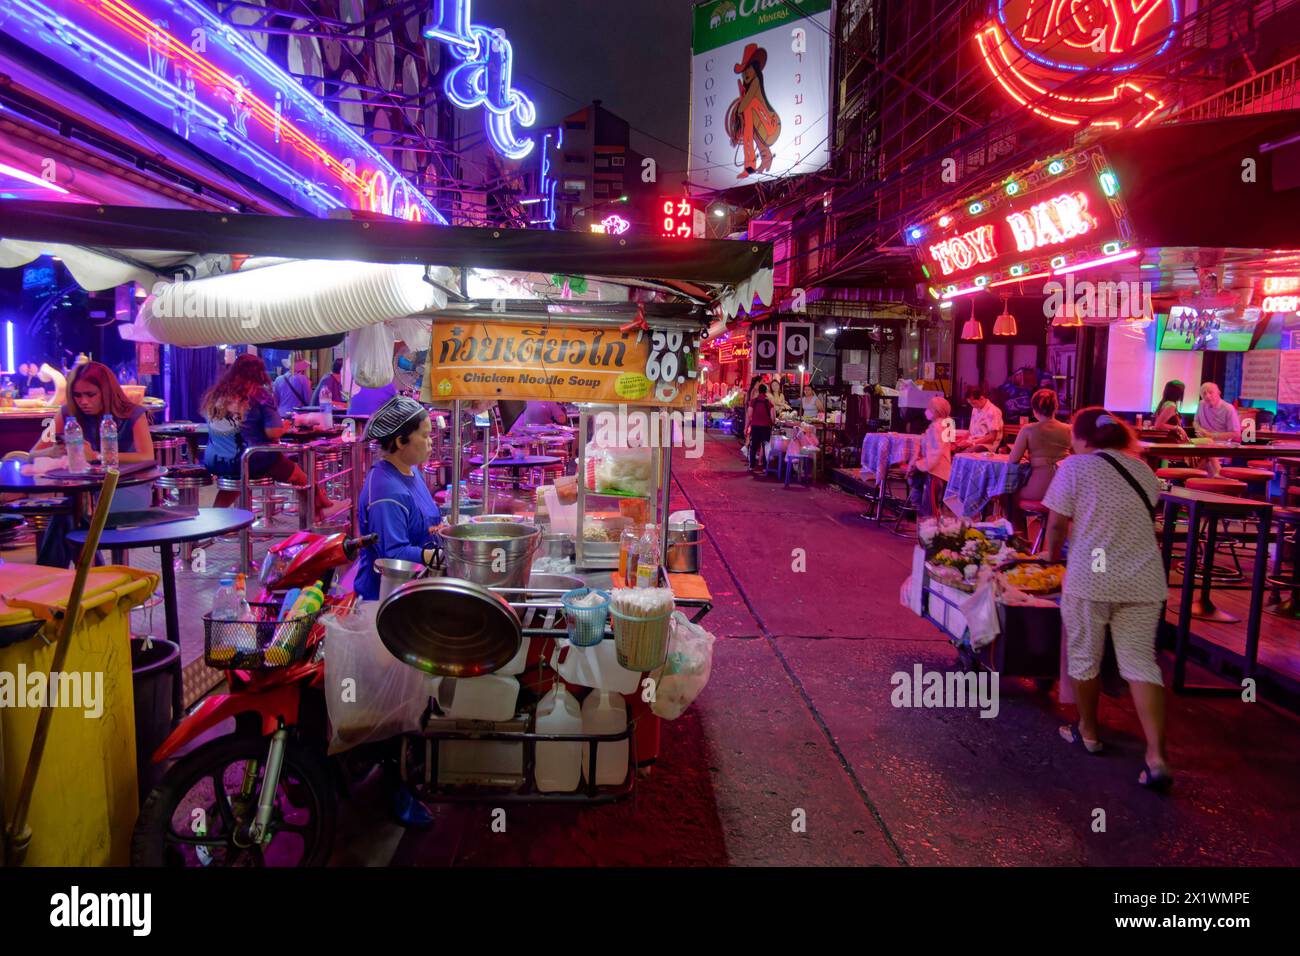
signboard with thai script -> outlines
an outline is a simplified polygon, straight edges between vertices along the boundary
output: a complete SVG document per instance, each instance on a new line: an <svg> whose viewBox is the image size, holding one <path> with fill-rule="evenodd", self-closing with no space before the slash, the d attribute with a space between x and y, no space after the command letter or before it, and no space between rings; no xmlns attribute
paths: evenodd
<svg viewBox="0 0 1300 956"><path fill-rule="evenodd" d="M646 375L660 351L654 350L654 333L621 332L617 327L589 327L539 323L450 319L434 322L423 396L426 401L512 399L694 407L697 379L685 376L682 382L654 382Z"/></svg>
<svg viewBox="0 0 1300 956"><path fill-rule="evenodd" d="M1109 169L1101 149L1093 148L1054 157L1001 181L925 222L906 228L906 239L918 250L933 296L943 299L1035 280L1045 281L1098 265L1121 262L1138 257L1115 173Z"/></svg>
<svg viewBox="0 0 1300 956"><path fill-rule="evenodd" d="M1280 355L1279 378L1278 382L1277 399L1278 403L1291 405L1300 404L1300 351L1284 351Z"/></svg>
<svg viewBox="0 0 1300 956"><path fill-rule="evenodd" d="M692 45L691 112L687 178L695 192L710 192L745 182L764 181L821 170L830 158L831 49L831 0L717 0L695 6Z"/></svg>

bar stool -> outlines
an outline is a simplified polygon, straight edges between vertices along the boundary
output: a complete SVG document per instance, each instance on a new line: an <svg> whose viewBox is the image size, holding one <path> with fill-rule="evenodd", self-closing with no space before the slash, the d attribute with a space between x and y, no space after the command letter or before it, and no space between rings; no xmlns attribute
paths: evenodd
<svg viewBox="0 0 1300 956"><path fill-rule="evenodd" d="M1236 616L1220 610L1212 602L1210 593L1213 580L1228 582L1241 580L1244 576L1234 540L1229 539L1229 552L1235 567L1231 568L1214 564L1217 551L1220 519L1229 520L1227 516L1221 516L1209 508L1206 518L1206 546L1204 563L1190 573L1195 574L1199 569L1203 576L1203 588L1192 608L1192 616L1201 619L1231 623L1239 620ZM1188 478L1185 485L1188 489L1235 497L1245 497L1246 483L1238 480L1222 478ZM1181 566L1184 574L1188 573L1185 560Z"/></svg>
<svg viewBox="0 0 1300 956"><path fill-rule="evenodd" d="M1049 514L1049 510L1040 501L1024 499L1019 502L1019 507L1026 515L1026 523L1029 517L1036 517L1039 521L1039 528L1032 547L1032 553L1036 554L1042 551L1045 541Z"/></svg>
<svg viewBox="0 0 1300 956"><path fill-rule="evenodd" d="M198 508L200 489L212 485L215 479L207 470L197 466L182 465L169 468L166 474L154 483L162 491L164 503L184 508Z"/></svg>
<svg viewBox="0 0 1300 956"><path fill-rule="evenodd" d="M1220 478L1242 482L1247 486L1244 496L1268 499L1268 488L1274 476L1273 470L1250 467L1239 467L1225 466L1220 469Z"/></svg>
<svg viewBox="0 0 1300 956"><path fill-rule="evenodd" d="M1294 620L1300 620L1300 508L1274 507L1273 516L1278 525L1276 548L1271 574L1266 580L1266 585L1276 591L1284 589L1290 590L1291 596L1289 600L1265 608L1269 613ZM1284 533L1288 527L1293 531L1291 564L1291 575L1289 579L1282 577L1284 544Z"/></svg>
<svg viewBox="0 0 1300 956"><path fill-rule="evenodd" d="M282 503L276 494L275 481L267 476L263 478L250 478L248 483L250 510L261 515L250 528L254 530L268 530L274 522L277 504ZM243 487L239 478L218 477L215 482L219 491L241 492Z"/></svg>
<svg viewBox="0 0 1300 956"><path fill-rule="evenodd" d="M39 551L45 533L54 517L60 515L70 515L74 512L68 499L61 497L37 497L33 496L18 499L0 505L0 513L23 516L32 532L35 548Z"/></svg>
<svg viewBox="0 0 1300 956"><path fill-rule="evenodd" d="M315 475L309 477L323 485L327 493L332 499L341 500L347 496L348 492L344 486L346 478L346 470L343 465L344 457L342 448L328 448L316 451L314 457Z"/></svg>
<svg viewBox="0 0 1300 956"><path fill-rule="evenodd" d="M1208 472L1203 469L1188 467L1164 467L1156 469L1155 473L1157 477L1173 484L1181 485L1189 479L1194 478L1208 478Z"/></svg>
<svg viewBox="0 0 1300 956"><path fill-rule="evenodd" d="M153 440L153 450L155 457L155 462L158 467L166 469L183 464L187 449L187 444L184 439L160 437Z"/></svg>

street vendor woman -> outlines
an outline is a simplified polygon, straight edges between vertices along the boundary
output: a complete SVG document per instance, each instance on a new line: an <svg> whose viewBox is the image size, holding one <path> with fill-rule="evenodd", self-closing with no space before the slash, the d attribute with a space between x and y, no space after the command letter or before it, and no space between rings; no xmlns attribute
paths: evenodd
<svg viewBox="0 0 1300 956"><path fill-rule="evenodd" d="M369 420L365 435L382 447L382 459L376 462L367 475L358 503L359 530L362 535L375 534L379 536L376 545L361 551L354 589L363 599L377 599L380 591L380 577L373 564L378 559L396 559L425 564L432 563L437 540L432 530L440 524L441 516L419 470L431 454L431 424L428 412L420 403L404 396L396 396L378 408Z"/></svg>

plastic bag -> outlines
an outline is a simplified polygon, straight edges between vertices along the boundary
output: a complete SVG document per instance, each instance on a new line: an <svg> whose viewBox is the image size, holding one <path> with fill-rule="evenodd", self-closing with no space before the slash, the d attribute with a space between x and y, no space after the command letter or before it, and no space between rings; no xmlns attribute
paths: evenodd
<svg viewBox="0 0 1300 956"><path fill-rule="evenodd" d="M965 618L969 629L971 647L976 650L980 649L992 643L1000 634L1000 624L997 611L996 593L993 581L990 576L979 584L969 598L960 603L960 611Z"/></svg>
<svg viewBox="0 0 1300 956"><path fill-rule="evenodd" d="M672 616L667 658L664 665L650 675L655 680L655 691L651 709L654 714L665 720L673 720L680 716L699 695L708 683L715 637L703 628L690 622L681 612L675 611Z"/></svg>
<svg viewBox="0 0 1300 956"><path fill-rule="evenodd" d="M394 658L380 640L375 623L379 601L359 601L349 614L330 614L323 619L326 628L324 690L332 733L328 752L332 754L369 742L383 740L420 729L420 721L437 684L430 676Z"/></svg>
<svg viewBox="0 0 1300 956"><path fill-rule="evenodd" d="M385 322L364 327L348 334L347 352L352 362L352 374L357 384L366 388L378 388L391 383L394 373L394 359L393 348L396 339L394 333Z"/></svg>
<svg viewBox="0 0 1300 956"><path fill-rule="evenodd" d="M650 448L610 448L605 450L604 457L597 463L595 471L595 490L599 493L619 493L635 495L649 495L654 454Z"/></svg>

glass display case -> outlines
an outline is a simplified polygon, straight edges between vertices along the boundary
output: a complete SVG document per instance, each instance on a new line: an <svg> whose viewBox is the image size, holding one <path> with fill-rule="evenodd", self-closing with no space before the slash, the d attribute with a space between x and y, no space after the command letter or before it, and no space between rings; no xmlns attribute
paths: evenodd
<svg viewBox="0 0 1300 956"><path fill-rule="evenodd" d="M575 539L576 563L578 570L617 569L622 532L628 525L658 524L661 534L661 553L666 553L666 528L662 519L667 513L666 493L669 488L671 443L652 440L658 434L652 423L640 428L632 418L640 415L645 423L658 422L659 408L587 404L579 405L576 520ZM618 447L630 443L639 447Z"/></svg>

